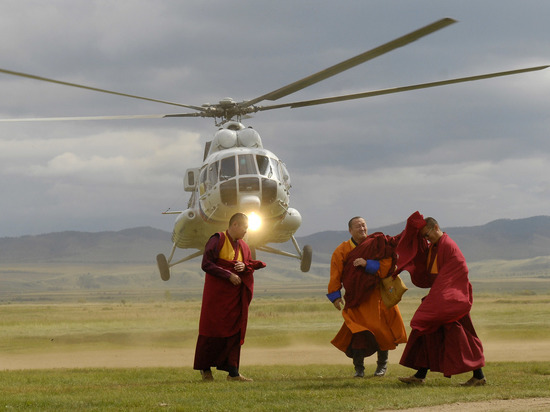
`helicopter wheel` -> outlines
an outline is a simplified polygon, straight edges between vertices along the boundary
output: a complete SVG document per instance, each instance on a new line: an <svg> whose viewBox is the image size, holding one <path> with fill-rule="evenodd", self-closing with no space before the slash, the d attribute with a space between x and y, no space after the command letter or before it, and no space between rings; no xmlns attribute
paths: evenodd
<svg viewBox="0 0 550 412"><path fill-rule="evenodd" d="M158 254L156 258L157 259L157 263L159 270L161 279L164 281L168 281L170 278L170 269L166 258L164 254Z"/></svg>
<svg viewBox="0 0 550 412"><path fill-rule="evenodd" d="M305 245L302 252L301 264L300 267L302 272L308 272L310 268L312 260L312 247L309 245Z"/></svg>

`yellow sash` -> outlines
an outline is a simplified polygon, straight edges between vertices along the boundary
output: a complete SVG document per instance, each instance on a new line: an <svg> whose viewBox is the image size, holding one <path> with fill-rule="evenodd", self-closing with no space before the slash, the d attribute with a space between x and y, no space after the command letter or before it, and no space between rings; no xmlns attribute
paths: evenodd
<svg viewBox="0 0 550 412"><path fill-rule="evenodd" d="M234 260L235 254L235 252L232 244L227 233L226 231L224 239L224 243L219 253L219 258L230 261ZM237 261L243 261L242 252L240 248L239 246Z"/></svg>

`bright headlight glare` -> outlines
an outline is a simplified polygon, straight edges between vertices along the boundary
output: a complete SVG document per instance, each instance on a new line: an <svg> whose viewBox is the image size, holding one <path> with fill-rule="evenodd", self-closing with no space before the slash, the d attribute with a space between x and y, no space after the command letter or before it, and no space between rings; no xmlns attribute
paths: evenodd
<svg viewBox="0 0 550 412"><path fill-rule="evenodd" d="M248 229L251 231L257 231L261 226L261 217L257 214L253 212L248 215Z"/></svg>

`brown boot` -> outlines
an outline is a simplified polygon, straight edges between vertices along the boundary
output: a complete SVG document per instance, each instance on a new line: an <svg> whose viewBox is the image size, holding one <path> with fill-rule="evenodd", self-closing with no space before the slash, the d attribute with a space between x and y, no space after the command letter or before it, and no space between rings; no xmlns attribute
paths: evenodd
<svg viewBox="0 0 550 412"><path fill-rule="evenodd" d="M417 378L416 376L412 375L413 376L405 377L398 377L398 380L404 383L416 385L421 385L425 383L425 379Z"/></svg>
<svg viewBox="0 0 550 412"><path fill-rule="evenodd" d="M202 377L202 380L205 381L213 381L214 379L213 375L210 369L205 371L201 370L200 372Z"/></svg>
<svg viewBox="0 0 550 412"><path fill-rule="evenodd" d="M245 377L245 376L239 374L238 376L233 377L228 375L227 378L228 381L232 381L247 382L253 382L253 379Z"/></svg>
<svg viewBox="0 0 550 412"><path fill-rule="evenodd" d="M467 381L461 384L461 386L469 387L478 386L484 386L487 382L486 378L478 379L474 377L472 377Z"/></svg>

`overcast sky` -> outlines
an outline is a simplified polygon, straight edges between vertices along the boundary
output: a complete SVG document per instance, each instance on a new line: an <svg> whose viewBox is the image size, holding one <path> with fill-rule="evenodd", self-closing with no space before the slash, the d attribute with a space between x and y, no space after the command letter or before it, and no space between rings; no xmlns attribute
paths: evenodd
<svg viewBox="0 0 550 412"><path fill-rule="evenodd" d="M457 19L458 23L278 101L278 103L387 88L540 65L550 64L550 2L543 0L484 0L278 1L137 0L97 1L85 0L0 0L0 68L143 96L195 105L231 97L238 101L254 98L445 17ZM292 178L291 205L301 212L303 220L298 237L325 230L345 230L349 217L362 214L371 228L401 222L416 210L437 217L443 227L481 225L498 218L519 218L550 214L550 69L532 73L300 109L283 109L258 113L243 123L258 130L265 146L285 162ZM210 118L175 118L107 121L0 123L0 238L70 230L99 231L151 226L170 231L175 217L160 215L165 209L184 210L188 199L181 182L186 168L200 166L204 144L217 129ZM0 118L178 113L178 108L0 74Z"/></svg>

